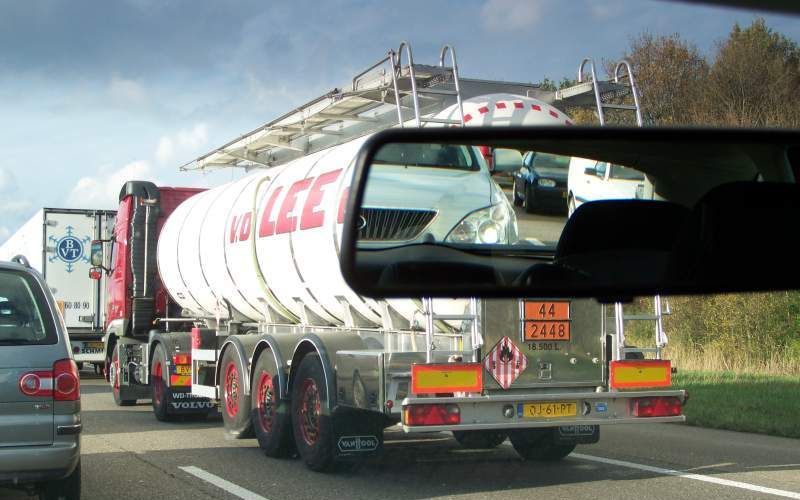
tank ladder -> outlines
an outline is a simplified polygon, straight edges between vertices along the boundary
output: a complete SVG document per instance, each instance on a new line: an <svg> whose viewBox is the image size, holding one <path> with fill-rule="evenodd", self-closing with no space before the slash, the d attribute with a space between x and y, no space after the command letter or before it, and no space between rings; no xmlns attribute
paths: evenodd
<svg viewBox="0 0 800 500"><path fill-rule="evenodd" d="M590 58L584 58L579 67L577 75L578 87L582 84L590 84L592 88L595 101L596 113L601 126L606 124L604 109L618 109L632 111L635 113L636 122L639 127L643 126L643 121L637 87L630 63L626 60L622 60L615 66L614 77L614 82L617 86L622 85L622 80L627 78L629 87L634 101L634 105L622 104L614 104L609 101L615 97L620 97L623 95L619 90L613 91L600 87L607 82L600 82L597 78L594 61ZM589 70L590 81L586 81L584 70L588 63ZM625 74L620 74L620 69L625 69Z"/></svg>
<svg viewBox="0 0 800 500"><path fill-rule="evenodd" d="M461 329L463 333L461 351L466 352L463 348L468 344L471 351L471 362L478 362L477 349L484 343L480 332L479 299L474 297L469 298L463 314L437 314L434 310L434 301L431 297L422 298L423 311L425 322L424 326L426 339L426 363L433 363L433 353L436 349L435 339L437 322L461 321Z"/></svg>
<svg viewBox="0 0 800 500"><path fill-rule="evenodd" d="M671 311L668 300L664 300L657 294L653 299L652 313L626 314L624 310L624 304L620 302L614 304L615 329L614 336L614 347L612 360L619 360L644 358L651 353L655 359L661 359L663 348L667 345L668 341L663 322L664 316L670 315ZM655 347L626 347L625 323L631 321L647 321L652 322L654 327Z"/></svg>

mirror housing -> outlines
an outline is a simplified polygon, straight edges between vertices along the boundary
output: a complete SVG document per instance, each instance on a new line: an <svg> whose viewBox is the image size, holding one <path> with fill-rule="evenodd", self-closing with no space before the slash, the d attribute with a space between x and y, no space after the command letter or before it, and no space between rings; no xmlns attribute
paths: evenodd
<svg viewBox="0 0 800 500"><path fill-rule="evenodd" d="M585 175L589 175L598 176L598 172L596 168L597 167L587 167L584 169L584 173Z"/></svg>
<svg viewBox="0 0 800 500"><path fill-rule="evenodd" d="M503 148L493 148L492 155L493 172L498 173L513 172L519 170L523 165L523 160L522 155L518 150Z"/></svg>
<svg viewBox="0 0 800 500"><path fill-rule="evenodd" d="M91 242L90 253L90 262L92 266L97 267L103 267L104 261L104 240L94 240Z"/></svg>
<svg viewBox="0 0 800 500"><path fill-rule="evenodd" d="M89 278L93 280L100 280L102 277L103 272L103 268L99 266L94 266L89 268Z"/></svg>

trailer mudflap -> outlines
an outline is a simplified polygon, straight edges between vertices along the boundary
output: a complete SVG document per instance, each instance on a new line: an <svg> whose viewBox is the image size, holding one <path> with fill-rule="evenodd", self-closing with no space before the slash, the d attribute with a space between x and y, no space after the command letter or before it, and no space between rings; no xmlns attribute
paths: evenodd
<svg viewBox="0 0 800 500"><path fill-rule="evenodd" d="M385 416L377 412L342 406L338 406L333 411L334 444L337 460L358 460L380 454L383 450L383 431L386 421Z"/></svg>
<svg viewBox="0 0 800 500"><path fill-rule="evenodd" d="M593 444L599 442L600 430L600 425L587 425L578 424L574 425L567 425L556 428L552 438L556 444Z"/></svg>
<svg viewBox="0 0 800 500"><path fill-rule="evenodd" d="M216 411L216 404L207 398L195 395L191 393L191 387L185 388L167 388L167 404L169 413L174 415L183 414L195 414L205 412Z"/></svg>

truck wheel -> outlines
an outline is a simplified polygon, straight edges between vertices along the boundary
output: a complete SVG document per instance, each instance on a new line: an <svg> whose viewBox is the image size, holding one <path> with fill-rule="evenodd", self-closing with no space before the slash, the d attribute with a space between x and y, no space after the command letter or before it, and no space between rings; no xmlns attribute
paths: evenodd
<svg viewBox="0 0 800 500"><path fill-rule="evenodd" d="M121 374L121 369L119 361L119 344L114 346L110 369L113 370L109 377L112 389L114 400L117 406L132 406L136 404L137 400L122 399L120 386Z"/></svg>
<svg viewBox="0 0 800 500"><path fill-rule="evenodd" d="M170 421L174 417L168 413L169 402L168 389L163 378L164 372L167 368L166 358L166 354L163 346L160 343L156 345L151 362L150 373L150 382L152 393L152 406L155 417L160 421Z"/></svg>
<svg viewBox="0 0 800 500"><path fill-rule="evenodd" d="M260 447L268 457L283 458L290 454L292 446L292 437L291 418L289 404L286 400L279 397L279 383L278 372L274 361L267 351L263 351L256 362L251 390L251 400L253 429Z"/></svg>
<svg viewBox="0 0 800 500"><path fill-rule="evenodd" d="M533 186L528 186L525 191L524 208L525 212L529 214L534 213L535 209L535 202L534 195L531 188Z"/></svg>
<svg viewBox="0 0 800 500"><path fill-rule="evenodd" d="M553 441L553 429L526 429L509 432L509 438L515 450L524 460L547 461L558 461L564 458L572 452L576 446L575 444L558 444Z"/></svg>
<svg viewBox="0 0 800 500"><path fill-rule="evenodd" d="M80 500L81 492L81 469L80 460L72 473L65 478L49 482L44 484L39 493L39 500Z"/></svg>
<svg viewBox="0 0 800 500"><path fill-rule="evenodd" d="M219 393L221 397L221 412L226 433L238 439L253 437L253 431L250 416L250 399L245 395L244 378L245 368L241 364L234 348L227 348L223 356L220 365L222 369L220 377Z"/></svg>
<svg viewBox="0 0 800 500"><path fill-rule="evenodd" d="M518 207L523 205L523 199L518 196L517 191L518 190L517 181L514 177L512 191L513 205Z"/></svg>
<svg viewBox="0 0 800 500"><path fill-rule="evenodd" d="M453 431L452 434L458 443L465 448L470 449L489 449L497 447L504 442L507 436L505 432L495 431L479 431Z"/></svg>
<svg viewBox="0 0 800 500"><path fill-rule="evenodd" d="M332 420L327 402L327 390L322 367L318 354L314 353L309 353L302 359L292 383L291 411L293 432L298 453L310 470L324 472L333 470L335 465L334 457Z"/></svg>

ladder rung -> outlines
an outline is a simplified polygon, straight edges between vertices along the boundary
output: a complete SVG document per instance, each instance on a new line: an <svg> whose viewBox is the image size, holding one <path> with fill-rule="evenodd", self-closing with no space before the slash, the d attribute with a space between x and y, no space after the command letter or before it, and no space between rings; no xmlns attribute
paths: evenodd
<svg viewBox="0 0 800 500"><path fill-rule="evenodd" d="M461 125L461 121L459 120L448 119L432 118L420 117L420 121L423 122L429 123L452 124Z"/></svg>
<svg viewBox="0 0 800 500"><path fill-rule="evenodd" d="M660 348L625 348L622 350L626 353L632 352L643 353L658 353L660 350Z"/></svg>
<svg viewBox="0 0 800 500"><path fill-rule="evenodd" d="M417 94L427 94L448 95L456 95L456 91L442 89L428 88L417 89Z"/></svg>
<svg viewBox="0 0 800 500"><path fill-rule="evenodd" d="M623 320L642 321L654 321L659 319L659 317L655 315L623 315Z"/></svg>
<svg viewBox="0 0 800 500"><path fill-rule="evenodd" d="M636 106L632 105L625 105L609 104L605 104L605 102L602 106L603 108L612 109L616 109L631 110L635 111L636 110Z"/></svg>
<svg viewBox="0 0 800 500"><path fill-rule="evenodd" d="M477 318L472 315L442 315L434 314L433 317L434 320L452 321L456 320L469 321L473 321Z"/></svg>

